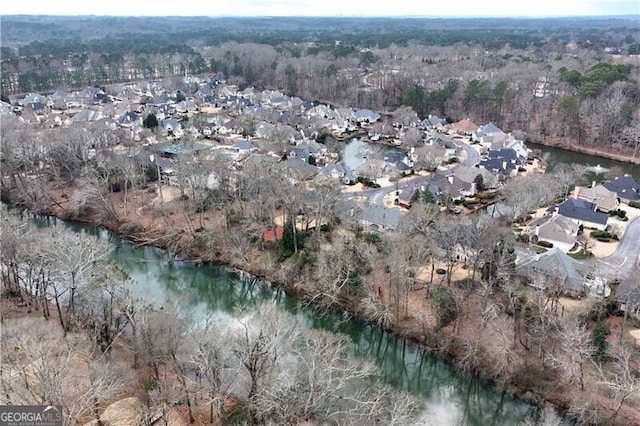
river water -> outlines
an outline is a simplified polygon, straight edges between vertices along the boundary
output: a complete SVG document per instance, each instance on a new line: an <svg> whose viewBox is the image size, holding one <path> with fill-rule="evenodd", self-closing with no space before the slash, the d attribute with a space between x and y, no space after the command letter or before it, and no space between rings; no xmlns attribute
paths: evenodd
<svg viewBox="0 0 640 426"><path fill-rule="evenodd" d="M610 169L614 167L618 168L624 173L632 175L636 180L640 180L640 165L629 163L598 157L592 155L574 152L529 142L526 142L527 147L533 150L538 150L543 154L548 154L548 170L552 170L554 166L560 163L570 164L574 163L594 167L599 165L603 168ZM593 170L589 175L590 180L601 181L604 177L603 173L595 173Z"/></svg>
<svg viewBox="0 0 640 426"><path fill-rule="evenodd" d="M488 426L516 425L528 419L538 418L537 408L513 396L495 391L489 384L458 370L451 365L423 351L416 345L388 334L359 321L336 314L321 313L272 287L238 271L200 265L180 259L163 250L151 247L138 247L104 229L81 224L65 222L49 217L38 217L35 222L41 226L67 226L77 232L87 232L99 238L111 241L115 245L112 260L129 272L135 283L135 293L146 298L150 303L160 304L170 299L183 298L197 312L208 313L221 318L231 318L234 309L270 301L295 314L303 325L345 334L351 338L353 353L373 361L380 366L386 381L419 397L425 403L419 424L445 426L461 425Z"/></svg>

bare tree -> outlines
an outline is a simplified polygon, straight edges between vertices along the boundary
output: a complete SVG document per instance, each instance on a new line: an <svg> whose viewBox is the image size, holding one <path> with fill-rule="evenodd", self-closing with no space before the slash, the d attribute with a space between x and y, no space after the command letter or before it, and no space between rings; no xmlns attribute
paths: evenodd
<svg viewBox="0 0 640 426"><path fill-rule="evenodd" d="M52 270L52 274L56 277L56 285L63 287L62 292L69 292L66 313L72 320L75 316L76 312L75 300L77 292L87 288L96 277L94 273L104 267L112 249L109 243L86 234L80 234L67 231L52 230L48 236L43 247L42 256ZM69 321L65 322L61 319L61 324L66 331L70 327ZM59 305L59 295L55 296L58 307Z"/></svg>
<svg viewBox="0 0 640 426"><path fill-rule="evenodd" d="M248 391L246 396L252 417L256 422L266 414L258 410L258 397L268 385L286 358L299 332L299 326L274 305L264 304L255 311L249 313L242 318L236 329L232 331L230 344L235 357L243 368L243 373L248 376Z"/></svg>
<svg viewBox="0 0 640 426"><path fill-rule="evenodd" d="M566 381L570 384L579 383L581 390L585 390L584 377L584 367L590 356L593 350L591 340L591 335L585 325L575 320L566 321L565 319L559 337L561 350L556 354L552 355L552 363L564 373Z"/></svg>
<svg viewBox="0 0 640 426"><path fill-rule="evenodd" d="M26 318L6 322L3 326L3 355L0 376L2 391L1 402L5 404L35 404L62 405L65 419L73 424L90 415L100 422L99 408L101 404L125 390L130 383L131 373L124 365L110 360L99 354L92 342L85 335L72 333L63 338L62 331L43 324L41 318Z"/></svg>
<svg viewBox="0 0 640 426"><path fill-rule="evenodd" d="M616 408L609 421L614 424L618 416L623 405L635 394L640 393L640 380L637 367L638 349L629 345L624 344L619 346L613 354L613 361L610 369L604 370L601 364L595 364L600 378L599 383L607 389L617 404Z"/></svg>

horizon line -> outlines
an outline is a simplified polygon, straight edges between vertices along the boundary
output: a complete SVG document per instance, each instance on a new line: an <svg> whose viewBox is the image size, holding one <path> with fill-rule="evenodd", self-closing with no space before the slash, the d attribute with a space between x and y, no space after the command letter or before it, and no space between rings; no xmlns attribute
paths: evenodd
<svg viewBox="0 0 640 426"><path fill-rule="evenodd" d="M629 18L640 17L640 13L636 14L587 15L460 15L456 16L452 15L121 15L99 14L79 14L75 15L61 14L38 14L16 13L14 14L0 14L0 19L8 17L46 17L67 18L88 17L121 18L270 18L268 19L277 18L374 18L389 19L393 18L410 19L548 19L571 18Z"/></svg>

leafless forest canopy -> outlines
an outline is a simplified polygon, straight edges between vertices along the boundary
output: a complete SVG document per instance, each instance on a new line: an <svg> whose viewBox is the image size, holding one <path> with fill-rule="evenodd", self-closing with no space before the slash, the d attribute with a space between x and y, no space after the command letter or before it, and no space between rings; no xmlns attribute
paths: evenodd
<svg viewBox="0 0 640 426"><path fill-rule="evenodd" d="M469 117L476 122L494 122L501 128L524 131L531 139L559 139L572 143L621 148L636 147L638 130L640 93L637 83L640 46L639 26L637 17L528 19L275 18L184 18L38 17L8 16L2 18L2 98L32 92L159 78L172 75L221 73L231 82L260 89L280 89L288 94L342 106L391 111L402 105L412 106L419 115L438 114L457 120Z"/></svg>

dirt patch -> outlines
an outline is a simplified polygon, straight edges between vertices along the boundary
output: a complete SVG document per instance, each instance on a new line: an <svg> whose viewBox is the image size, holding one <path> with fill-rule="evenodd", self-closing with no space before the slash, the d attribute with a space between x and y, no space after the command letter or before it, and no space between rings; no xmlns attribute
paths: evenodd
<svg viewBox="0 0 640 426"><path fill-rule="evenodd" d="M629 335L634 339L635 339L637 345L640 346L640 329L634 329L636 330L631 330L629 331Z"/></svg>

